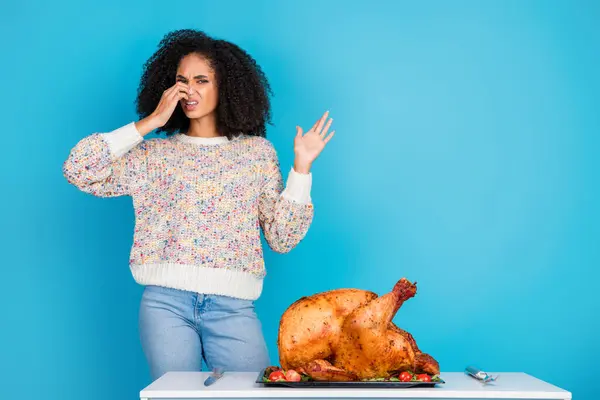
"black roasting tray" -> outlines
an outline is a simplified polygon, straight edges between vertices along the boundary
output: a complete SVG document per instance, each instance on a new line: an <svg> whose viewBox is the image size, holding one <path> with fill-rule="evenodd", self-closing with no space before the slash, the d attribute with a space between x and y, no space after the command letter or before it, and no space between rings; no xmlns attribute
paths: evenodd
<svg viewBox="0 0 600 400"><path fill-rule="evenodd" d="M445 384L444 380L440 378L438 381L432 382L413 381L409 382L393 381L352 381L348 382L328 381L315 381L311 380L295 382L281 381L271 382L266 379L266 368L259 373L256 383L261 384L267 387L279 387L302 388L409 388L434 387L438 384Z"/></svg>

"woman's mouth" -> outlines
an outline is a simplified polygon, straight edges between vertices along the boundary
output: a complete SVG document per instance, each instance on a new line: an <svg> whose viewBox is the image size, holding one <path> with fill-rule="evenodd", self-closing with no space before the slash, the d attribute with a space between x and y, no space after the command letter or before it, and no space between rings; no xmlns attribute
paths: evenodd
<svg viewBox="0 0 600 400"><path fill-rule="evenodd" d="M192 111L197 107L198 103L198 101L194 101L196 100L192 101L184 101L184 107L186 111Z"/></svg>

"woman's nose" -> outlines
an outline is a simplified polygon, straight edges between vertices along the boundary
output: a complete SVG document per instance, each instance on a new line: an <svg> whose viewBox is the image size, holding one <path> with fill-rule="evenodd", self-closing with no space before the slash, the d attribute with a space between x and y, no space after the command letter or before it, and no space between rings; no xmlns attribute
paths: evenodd
<svg viewBox="0 0 600 400"><path fill-rule="evenodd" d="M199 91L190 84L188 87L188 95L193 95L195 93L199 93Z"/></svg>

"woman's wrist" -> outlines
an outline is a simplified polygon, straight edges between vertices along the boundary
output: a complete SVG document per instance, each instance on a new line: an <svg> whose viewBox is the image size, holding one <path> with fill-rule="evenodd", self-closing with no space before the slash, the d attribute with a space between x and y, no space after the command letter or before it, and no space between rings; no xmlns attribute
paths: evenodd
<svg viewBox="0 0 600 400"><path fill-rule="evenodd" d="M151 115L139 121L135 122L135 126L141 136L144 136L161 126L155 121L155 120L153 116Z"/></svg>
<svg viewBox="0 0 600 400"><path fill-rule="evenodd" d="M304 174L309 174L310 172L311 167L311 163L306 162L299 160L295 160L294 163L294 169L297 173Z"/></svg>

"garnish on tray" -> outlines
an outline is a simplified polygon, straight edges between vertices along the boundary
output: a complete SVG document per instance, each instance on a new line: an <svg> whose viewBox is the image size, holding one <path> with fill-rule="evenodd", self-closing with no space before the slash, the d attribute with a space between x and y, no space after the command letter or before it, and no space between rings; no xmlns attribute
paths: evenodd
<svg viewBox="0 0 600 400"><path fill-rule="evenodd" d="M397 374L393 374L389 377L385 378L379 378L363 379L363 381L380 381L403 382L441 382L442 380L438 374L434 375L426 374L425 373L417 374L410 371L403 371Z"/></svg>
<svg viewBox="0 0 600 400"><path fill-rule="evenodd" d="M284 370L278 367L272 366L265 369L265 374L263 377L263 382L292 382L307 381L311 380L309 376L298 372L294 369Z"/></svg>

